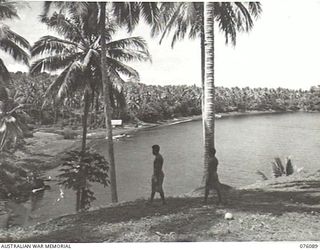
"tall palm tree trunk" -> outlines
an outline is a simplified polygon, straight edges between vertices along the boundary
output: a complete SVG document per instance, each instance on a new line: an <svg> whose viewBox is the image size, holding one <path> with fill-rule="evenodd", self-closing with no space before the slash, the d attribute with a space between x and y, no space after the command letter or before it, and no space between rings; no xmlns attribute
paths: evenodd
<svg viewBox="0 0 320 250"><path fill-rule="evenodd" d="M95 122L97 126L98 120L99 106L99 94L98 91L95 99L95 113L94 118L95 116Z"/></svg>
<svg viewBox="0 0 320 250"><path fill-rule="evenodd" d="M214 140L215 124L215 97L214 74L214 2L205 2L204 5L204 20L205 30L204 37L205 55L204 75L205 79L204 84L204 114L203 112L204 120L204 161L205 173L208 174L208 167L210 154L213 150L215 146Z"/></svg>
<svg viewBox="0 0 320 250"><path fill-rule="evenodd" d="M204 83L205 85L205 34L204 23L204 19L202 16L202 22L200 34L200 40L201 58L201 80L202 94L201 105L202 113L202 124L203 138L205 138L204 134L205 128L204 104L205 92ZM203 12L203 7L204 3L202 5L202 10Z"/></svg>
<svg viewBox="0 0 320 250"><path fill-rule="evenodd" d="M83 124L82 144L82 152L85 152L86 147L87 131L87 124L90 102L89 90L86 89L85 91L84 98L84 113L82 122Z"/></svg>
<svg viewBox="0 0 320 250"><path fill-rule="evenodd" d="M100 22L101 28L101 63L102 81L103 85L104 105L105 120L107 133L108 156L110 167L110 176L111 196L112 202L118 202L117 190L116 181L116 173L115 166L114 151L112 133L111 118L112 110L110 98L110 83L107 75L106 50L105 34L106 6L106 2L100 2L101 11L100 18L101 18Z"/></svg>

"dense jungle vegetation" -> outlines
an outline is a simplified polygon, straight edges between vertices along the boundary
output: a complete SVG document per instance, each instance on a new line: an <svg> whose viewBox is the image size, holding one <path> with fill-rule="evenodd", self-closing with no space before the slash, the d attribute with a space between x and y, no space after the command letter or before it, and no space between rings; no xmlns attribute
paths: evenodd
<svg viewBox="0 0 320 250"><path fill-rule="evenodd" d="M155 122L167 119L185 116L201 115L201 88L194 85L189 86L185 85L172 85L162 86L148 85L138 82L132 81L130 82L123 82L118 84L118 91L114 92L111 98L113 107L113 119L122 119L126 122L136 122L140 121L147 122ZM10 90L10 94L16 102L24 105L23 109L29 116L28 123L46 125L55 124L70 125L72 126L81 125L81 119L84 101L80 92L76 94L62 103L57 103L54 98L49 99L46 95L46 91L48 87L55 78L55 76L44 73L39 74L35 76L30 76L26 73L18 72L12 74L13 84ZM320 111L320 87L311 87L310 90L296 90L281 88L272 89L266 88L241 88L237 87L227 88L218 86L216 89L216 113L235 112L258 111ZM90 119L91 128L101 127L104 125L102 96L95 92L91 94L91 106L93 111L90 115Z"/></svg>

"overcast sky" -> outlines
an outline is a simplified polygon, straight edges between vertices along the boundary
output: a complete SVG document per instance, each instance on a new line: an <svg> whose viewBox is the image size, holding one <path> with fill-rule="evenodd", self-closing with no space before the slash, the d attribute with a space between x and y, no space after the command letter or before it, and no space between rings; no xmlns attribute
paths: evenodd
<svg viewBox="0 0 320 250"><path fill-rule="evenodd" d="M320 85L320 2L315 0L301 1L269 1L262 1L263 12L260 19L255 22L255 26L249 34L239 34L236 47L224 45L224 36L216 31L215 51L216 55L215 68L217 86L262 87L279 87L308 89L313 85ZM131 65L139 71L142 83L151 84L196 84L200 86L200 41L186 39L177 43L173 50L170 46L170 37L159 46L159 38L150 39L148 27L140 25L132 35L141 35L147 40L153 61L152 63L135 63ZM38 22L38 16L41 11L42 2L29 2L30 7L19 10L21 19L8 23L12 29L33 43L42 36L48 34L46 27ZM27 71L26 67L13 61L7 56L0 54L10 71Z"/></svg>

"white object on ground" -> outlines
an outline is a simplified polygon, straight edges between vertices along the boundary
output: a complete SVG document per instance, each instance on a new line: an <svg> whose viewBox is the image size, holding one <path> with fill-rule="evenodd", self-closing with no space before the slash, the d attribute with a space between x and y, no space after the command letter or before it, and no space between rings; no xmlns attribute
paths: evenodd
<svg viewBox="0 0 320 250"><path fill-rule="evenodd" d="M226 214L225 212L225 219L228 220L232 220L233 218L233 217L232 213L227 212Z"/></svg>
<svg viewBox="0 0 320 250"><path fill-rule="evenodd" d="M40 187L42 188L33 189L32 192L33 193L35 193L39 191L43 191L44 189L44 187Z"/></svg>

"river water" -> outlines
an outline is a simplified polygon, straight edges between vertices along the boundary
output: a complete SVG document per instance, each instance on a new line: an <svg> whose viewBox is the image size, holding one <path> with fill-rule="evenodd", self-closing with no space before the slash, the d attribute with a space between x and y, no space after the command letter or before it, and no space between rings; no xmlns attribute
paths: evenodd
<svg viewBox="0 0 320 250"><path fill-rule="evenodd" d="M263 172L271 178L271 163L275 157L280 156L283 160L290 155L293 163L297 167L309 172L319 169L320 129L320 113L286 113L282 114L244 115L224 118L216 121L216 141L217 157L219 161L218 171L221 182L233 186L238 187L254 183L261 178L256 173L257 169ZM150 149L153 144L159 144L164 158L164 171L165 175L164 186L166 196L178 195L189 192L200 185L203 173L202 121L193 121L184 123L145 130L115 142L115 152L119 201L126 201L150 197L150 181L153 169L153 156ZM61 191L58 185L52 182L50 191L45 191L44 197L39 200L30 216L27 224L34 223L58 216L75 212L75 195L72 191L64 190L63 199L60 195ZM103 188L96 184L93 188L97 199L94 203L94 207L104 206L110 203L110 195L109 188ZM103 154L106 150L106 140L101 140L94 147ZM47 174L53 177L58 174L58 170L54 169Z"/></svg>

